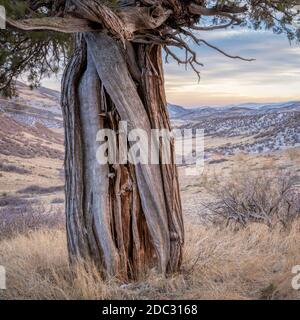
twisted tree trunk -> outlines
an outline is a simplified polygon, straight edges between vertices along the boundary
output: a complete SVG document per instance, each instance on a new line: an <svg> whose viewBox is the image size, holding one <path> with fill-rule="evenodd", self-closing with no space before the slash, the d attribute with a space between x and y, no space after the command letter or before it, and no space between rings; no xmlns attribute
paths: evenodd
<svg viewBox="0 0 300 320"><path fill-rule="evenodd" d="M177 271L181 265L184 236L181 205L179 191L177 170L174 163L153 165L149 164L102 165L97 162L96 155L99 145L96 141L97 132L103 128L117 129L119 120L127 121L129 129L144 129L151 138L151 129L170 128L165 98L161 52L160 46L127 43L125 47L105 33L77 34L74 54L65 72L62 88L62 105L64 117L66 149L65 163L66 179L66 208L68 244L71 263L79 260L93 261L104 275L113 275L125 279L137 279L149 268L157 266L163 274ZM174 160L174 144L171 140L171 153Z"/></svg>

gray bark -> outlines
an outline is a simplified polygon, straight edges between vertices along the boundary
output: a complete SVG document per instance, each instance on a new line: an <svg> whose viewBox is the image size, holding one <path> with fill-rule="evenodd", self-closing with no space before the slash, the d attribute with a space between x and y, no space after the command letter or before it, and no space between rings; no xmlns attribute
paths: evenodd
<svg viewBox="0 0 300 320"><path fill-rule="evenodd" d="M159 47L152 49L144 45L128 46L126 50L106 33L77 35L75 53L64 75L63 86L62 105L64 112L66 143L66 205L68 240L70 259L72 264L81 259L94 262L103 273L124 278L137 278L149 268L156 265L163 274L176 271L180 268L184 238L181 206L179 192L177 172L175 165L120 165L114 166L97 164L96 151L99 146L96 141L96 133L103 127L116 128L118 120L127 121L129 129L142 128L150 135L151 128L169 128L169 123L164 95L162 65Z"/></svg>

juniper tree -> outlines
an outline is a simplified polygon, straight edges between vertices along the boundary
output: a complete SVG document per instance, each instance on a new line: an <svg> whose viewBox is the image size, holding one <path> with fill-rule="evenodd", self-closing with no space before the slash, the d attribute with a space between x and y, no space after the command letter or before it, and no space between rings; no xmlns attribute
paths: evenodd
<svg viewBox="0 0 300 320"><path fill-rule="evenodd" d="M231 58L246 59L230 55L201 38L202 31L212 31L217 29L246 27L271 29L276 33L285 33L290 40L299 39L299 31L291 25L297 13L295 7L299 1L255 0L238 0L234 1L220 0L124 0L114 1L88 0L84 1L74 0L32 0L22 1L0 1L8 9L7 30L1 32L0 76L2 93L13 94L14 80L23 72L27 72L34 86L42 75L56 71L62 63L62 58L69 58L63 77L61 105L64 118L65 135L66 211L68 247L71 264L79 260L93 261L103 273L124 278L137 278L150 267L156 266L164 275L180 270L184 240L184 229L177 171L174 159L174 140L169 140L173 158L170 164L149 165L141 164L102 165L97 162L96 155L98 145L95 138L101 128L116 129L120 120L127 121L130 129L144 129L149 135L151 129L170 129L164 85L162 49L166 59L171 58L192 68L198 76L201 64L191 44L205 45ZM178 53L178 49L183 49L182 58Z"/></svg>

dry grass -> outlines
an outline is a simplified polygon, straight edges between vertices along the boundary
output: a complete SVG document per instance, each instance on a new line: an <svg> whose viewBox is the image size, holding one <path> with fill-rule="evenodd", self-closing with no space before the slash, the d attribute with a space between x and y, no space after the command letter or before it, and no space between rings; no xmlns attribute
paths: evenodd
<svg viewBox="0 0 300 320"><path fill-rule="evenodd" d="M298 148L291 148L287 150L287 155L290 161L294 161L292 162L299 160L300 156L300 149Z"/></svg>
<svg viewBox="0 0 300 320"><path fill-rule="evenodd" d="M0 202L0 241L4 239L10 239L15 238L16 234L20 235L21 234L25 235L31 232L41 229L56 229L60 228L64 225L65 217L60 207L52 208L53 207L47 208L41 204L37 203L33 200L24 199L16 198L18 200L13 199L13 204L17 204L20 206L10 206L1 208L1 199ZM23 202L18 202L22 200Z"/></svg>
<svg viewBox="0 0 300 320"><path fill-rule="evenodd" d="M159 277L154 270L148 274L144 280L134 284L123 284L114 279L102 281L95 269L91 267L89 272L79 266L72 281L71 271L68 267L65 235L64 231L43 229L0 242L0 264L6 267L8 275L8 290L2 292L3 299L150 299L242 299L295 299L300 298L300 293L292 289L291 284L292 275L291 270L293 266L300 263L300 221L295 221L289 231L283 231L276 228L272 230L263 225L251 224L245 228L235 232L226 228L205 227L200 225L188 225L183 268L182 273L166 279Z"/></svg>
<svg viewBox="0 0 300 320"><path fill-rule="evenodd" d="M292 266L300 264L300 220L296 219L288 229L284 230L278 225L271 229L262 224L250 223L244 228L235 231L231 228L192 224L194 217L188 213L191 206L191 199L196 198L195 205L191 210L201 211L200 202L207 197L206 189L214 185L213 177L217 174L226 181L230 178L233 170L254 170L259 174L267 167L273 166L268 157L243 155L238 162L235 158L225 163L217 163L206 166L206 172L199 182L181 175L181 182L186 222L186 241L182 273L166 279L159 277L154 269L139 282L130 284L121 283L115 279L103 281L93 266L88 273L82 266L77 267L74 278L68 266L66 238L64 228L56 227L50 229L44 225L36 230L14 236L0 241L0 265L6 266L8 277L8 290L0 292L0 298L9 299L289 299L300 299L300 292L293 290L291 286L292 275ZM0 184L0 192L8 193L4 196L15 196L17 191L34 184L47 188L63 185L58 173L62 166L61 161L44 159L14 160L17 166L23 165L32 171L31 175L20 176L5 172ZM52 194L39 194L39 198L47 203L63 196L61 192ZM278 154L279 160L275 161L276 165L285 165L290 158L285 154ZM299 167L294 160L296 172ZM48 177L40 177L43 173Z"/></svg>

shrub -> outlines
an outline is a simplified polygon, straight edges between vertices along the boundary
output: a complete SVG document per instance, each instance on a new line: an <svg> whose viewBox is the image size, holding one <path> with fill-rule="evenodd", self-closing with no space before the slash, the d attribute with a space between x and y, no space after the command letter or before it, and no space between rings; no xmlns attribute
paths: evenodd
<svg viewBox="0 0 300 320"><path fill-rule="evenodd" d="M206 218L215 223L233 223L236 225L245 226L250 222L256 222L265 224L270 227L273 227L279 223L286 229L294 219L300 215L300 194L295 183L295 177L291 172L272 170L256 172L251 170L230 175L230 179L224 183L215 178L214 186L209 190L214 200L208 202L204 204L208 211Z"/></svg>
<svg viewBox="0 0 300 320"><path fill-rule="evenodd" d="M64 203L64 199L60 198L55 198L50 202L53 204L63 204Z"/></svg>
<svg viewBox="0 0 300 320"><path fill-rule="evenodd" d="M19 194L43 194L59 192L64 190L64 186L57 186L47 187L43 187L36 185L32 185L30 186L25 188L18 191Z"/></svg>
<svg viewBox="0 0 300 320"><path fill-rule="evenodd" d="M26 169L22 167L18 167L12 164L10 164L0 163L0 171L6 172L10 172L20 174L30 174L31 172L31 171Z"/></svg>
<svg viewBox="0 0 300 320"><path fill-rule="evenodd" d="M28 204L29 203L33 203L36 201L34 200L29 200L21 197L13 196L9 196L5 194L3 194L3 195L0 199L0 208L3 207L9 206L10 207L20 207Z"/></svg>
<svg viewBox="0 0 300 320"><path fill-rule="evenodd" d="M51 208L47 209L42 205L33 206L31 203L27 203L20 207L8 208L8 207L0 209L0 240L7 238L12 238L19 234L26 234L31 231L46 228L55 228L63 226L64 220L64 216L61 210L57 210L55 211Z"/></svg>
<svg viewBox="0 0 300 320"><path fill-rule="evenodd" d="M224 158L220 158L222 159L218 159L209 161L209 164L217 164L227 162L228 160Z"/></svg>

